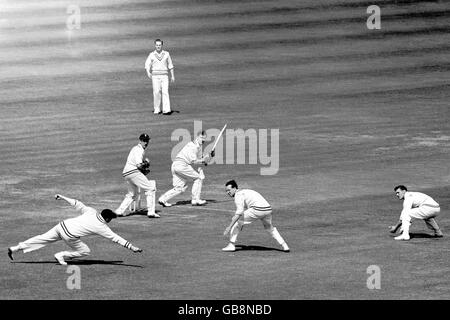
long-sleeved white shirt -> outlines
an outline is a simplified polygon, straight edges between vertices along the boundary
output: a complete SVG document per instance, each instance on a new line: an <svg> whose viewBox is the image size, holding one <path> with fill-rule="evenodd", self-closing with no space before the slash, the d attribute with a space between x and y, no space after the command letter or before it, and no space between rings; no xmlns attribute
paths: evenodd
<svg viewBox="0 0 450 320"><path fill-rule="evenodd" d="M415 192L407 191L405 194L404 198L403 207L405 207L409 209L414 208L416 208L423 205L426 205L434 207L439 207L439 204L431 197L423 193L419 192Z"/></svg>
<svg viewBox="0 0 450 320"><path fill-rule="evenodd" d="M145 62L145 69L149 71L153 75L168 75L169 70L174 68L170 55L168 51L162 50L159 55L156 50L151 52L147 58Z"/></svg>
<svg viewBox="0 0 450 320"><path fill-rule="evenodd" d="M427 195L423 193L419 192L414 192L406 191L404 197L402 214L404 211L422 206L439 207L439 205L434 199Z"/></svg>
<svg viewBox="0 0 450 320"><path fill-rule="evenodd" d="M140 164L144 161L144 158L145 150L141 144L138 144L132 148L129 154L125 165L123 171L123 175L124 177L131 174L139 171L137 167Z"/></svg>
<svg viewBox="0 0 450 320"><path fill-rule="evenodd" d="M184 163L189 165L193 163L197 160L201 160L201 145L195 142L191 141L183 147L181 151L177 154L174 160L175 161L180 161Z"/></svg>
<svg viewBox="0 0 450 320"><path fill-rule="evenodd" d="M131 248L131 243L126 240L115 233L108 227L105 221L99 212L93 208L85 205L76 199L73 208L81 213L81 215L76 217L67 219L61 222L60 224L65 234L70 238L78 238L93 235L99 235L123 246L129 249Z"/></svg>
<svg viewBox="0 0 450 320"><path fill-rule="evenodd" d="M242 215L245 209L251 208L258 211L271 211L272 209L270 205L266 199L262 195L256 191L248 189L238 189L235 194L234 198L236 206L236 215Z"/></svg>

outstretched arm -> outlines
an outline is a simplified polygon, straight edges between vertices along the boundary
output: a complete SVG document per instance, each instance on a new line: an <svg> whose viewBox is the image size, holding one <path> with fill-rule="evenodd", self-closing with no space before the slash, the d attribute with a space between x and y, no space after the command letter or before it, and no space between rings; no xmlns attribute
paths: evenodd
<svg viewBox="0 0 450 320"><path fill-rule="evenodd" d="M112 231L108 226L104 225L102 228L98 229L98 234L112 241L113 242L118 244L134 252L135 253L142 252L143 250L135 246L130 242L126 240Z"/></svg>
<svg viewBox="0 0 450 320"><path fill-rule="evenodd" d="M232 228L236 222L240 219L241 215L235 214L232 218L230 225L226 228L223 234L225 235L223 236L227 236Z"/></svg>
<svg viewBox="0 0 450 320"><path fill-rule="evenodd" d="M70 204L70 205L75 206L77 202L77 200L75 199L69 198L59 194L56 194L55 197L56 200L64 200Z"/></svg>
<svg viewBox="0 0 450 320"><path fill-rule="evenodd" d="M237 221L241 218L244 213L244 204L243 200L239 195L236 199L235 197L236 209L236 211L233 217L232 218L230 225L226 228L224 232L224 236L226 236L231 230Z"/></svg>

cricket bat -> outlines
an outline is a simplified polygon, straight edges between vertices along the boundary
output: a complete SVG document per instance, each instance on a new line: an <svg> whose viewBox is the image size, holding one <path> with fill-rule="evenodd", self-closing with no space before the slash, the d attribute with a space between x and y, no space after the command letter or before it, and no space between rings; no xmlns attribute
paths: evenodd
<svg viewBox="0 0 450 320"><path fill-rule="evenodd" d="M210 153L214 152L215 149L227 126L227 124L224 125L224 126L217 137L212 148ZM207 166L207 164L205 161L205 166Z"/></svg>

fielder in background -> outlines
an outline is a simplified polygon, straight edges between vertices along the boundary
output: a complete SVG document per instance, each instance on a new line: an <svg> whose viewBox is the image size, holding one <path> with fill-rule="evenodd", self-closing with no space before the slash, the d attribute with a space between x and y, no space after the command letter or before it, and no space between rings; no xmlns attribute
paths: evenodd
<svg viewBox="0 0 450 320"><path fill-rule="evenodd" d="M434 218L439 214L440 210L439 204L429 196L423 193L407 191L407 188L403 185L399 185L394 188L395 193L399 200L403 200L403 208L398 223L394 226L390 226L390 232L395 234L400 227L402 231L402 234L396 237L395 240L409 240L410 238L409 231L412 218L424 220L428 228L434 231L434 237L443 237L443 234L440 229Z"/></svg>
<svg viewBox="0 0 450 320"><path fill-rule="evenodd" d="M206 139L206 131L201 131L197 136L194 141L189 142L177 155L172 163L171 170L173 178L173 188L168 191L159 198L158 201L163 207L168 207L173 206L168 201L174 197L186 191L188 187L186 183L189 180L193 180L192 191L192 196L191 205L204 205L207 201L200 199L203 181L205 176L201 167L199 167L197 172L192 166L192 164L207 164L214 155L214 152L205 156L202 155L202 146Z"/></svg>
<svg viewBox="0 0 450 320"><path fill-rule="evenodd" d="M244 225L249 224L257 220L261 220L265 230L278 242L284 252L289 252L290 250L287 244L278 231L272 224L272 209L270 205L261 194L253 190L247 189L238 189L238 185L234 180L230 180L225 184L226 192L230 197L234 197L235 203L237 208L235 214L232 218L230 225L224 230L224 236L230 235L229 244L221 250L231 252L236 250L235 245L239 232L242 231Z"/></svg>
<svg viewBox="0 0 450 320"><path fill-rule="evenodd" d="M146 176L150 171L149 168L150 164L147 158L144 159L145 150L149 144L150 138L148 134L144 133L140 135L138 144L132 148L129 154L123 170L123 176L127 184L128 192L120 206L115 211L118 216L125 216L130 213L125 211L129 208L132 203L138 199L140 188L144 193L146 197L147 212L147 216L153 218L159 218L160 216L155 213L156 184L154 180L148 180Z"/></svg>
<svg viewBox="0 0 450 320"><path fill-rule="evenodd" d="M116 214L111 209L103 209L100 213L93 208L86 206L80 201L57 194L54 199L59 200L63 199L82 214L77 217L64 220L44 234L33 237L12 247L8 248L8 255L13 261L13 254L21 250L25 253L39 249L50 243L62 240L73 250L58 252L54 256L60 265L67 265L65 259L82 257L90 254L90 250L88 246L80 240L80 237L95 235L100 235L135 252L141 252L143 251L113 232L107 225L112 219L116 218Z"/></svg>
<svg viewBox="0 0 450 320"><path fill-rule="evenodd" d="M169 52L162 49L163 45L163 41L160 39L155 39L155 51L151 52L147 58L145 63L145 67L148 77L152 80L154 107L154 114L161 114L161 100L162 102L162 111L164 115L170 115L171 111L169 93L169 72L170 74L170 82L175 83L174 68Z"/></svg>

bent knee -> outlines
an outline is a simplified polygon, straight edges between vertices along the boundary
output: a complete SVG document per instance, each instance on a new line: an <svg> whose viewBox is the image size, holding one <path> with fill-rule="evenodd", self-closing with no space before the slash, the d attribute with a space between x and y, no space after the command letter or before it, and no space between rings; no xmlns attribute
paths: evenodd
<svg viewBox="0 0 450 320"><path fill-rule="evenodd" d="M156 192L156 182L153 180L149 180L149 182L143 187L140 188L143 190L147 195L147 193Z"/></svg>
<svg viewBox="0 0 450 320"><path fill-rule="evenodd" d="M179 185L174 187L175 190L179 192L181 192L181 193L186 191L188 187L185 183L183 186L179 186Z"/></svg>
<svg viewBox="0 0 450 320"><path fill-rule="evenodd" d="M263 219L262 222L264 229L268 231L272 231L273 229L273 228L272 224L269 223L264 221Z"/></svg>

